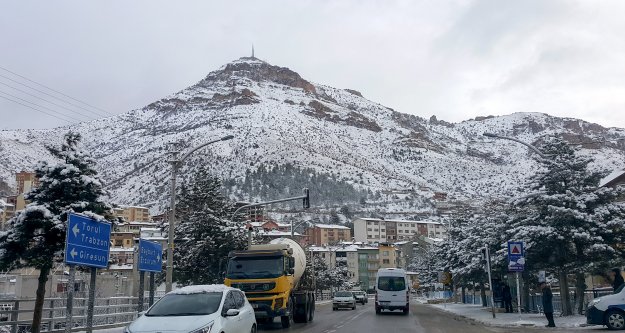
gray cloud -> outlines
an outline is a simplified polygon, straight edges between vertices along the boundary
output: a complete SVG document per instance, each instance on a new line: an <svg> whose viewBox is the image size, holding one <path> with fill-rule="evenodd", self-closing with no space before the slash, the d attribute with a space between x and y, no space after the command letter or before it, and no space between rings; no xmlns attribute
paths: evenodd
<svg viewBox="0 0 625 333"><path fill-rule="evenodd" d="M115 114L140 107L198 81L209 72L232 60L249 54L250 44L254 43L259 57L273 64L289 67L311 81L359 90L368 98L401 111L427 117L435 113L440 119L456 121L489 114L499 115L519 111L533 111L580 118L607 126L625 126L625 66L623 62L625 22L621 18L625 3L619 1L585 2L559 1L321 1L132 1L71 1L22 1L4 3L0 17L0 65ZM63 122L0 98L0 128L43 128L58 125ZM32 98L0 84L0 93L11 93L34 102ZM0 76L0 82L13 84Z"/></svg>

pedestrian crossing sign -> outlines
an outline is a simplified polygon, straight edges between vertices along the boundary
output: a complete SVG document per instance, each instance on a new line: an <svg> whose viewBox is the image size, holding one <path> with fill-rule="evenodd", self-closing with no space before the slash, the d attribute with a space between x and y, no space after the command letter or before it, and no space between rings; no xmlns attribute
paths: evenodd
<svg viewBox="0 0 625 333"><path fill-rule="evenodd" d="M523 242L518 242L508 241L508 270L511 272L520 272L524 270L525 259L524 256L524 246Z"/></svg>

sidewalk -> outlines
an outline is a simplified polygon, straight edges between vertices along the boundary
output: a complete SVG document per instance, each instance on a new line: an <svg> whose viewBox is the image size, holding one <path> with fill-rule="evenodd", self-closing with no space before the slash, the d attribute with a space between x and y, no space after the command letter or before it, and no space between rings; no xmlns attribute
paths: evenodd
<svg viewBox="0 0 625 333"><path fill-rule="evenodd" d="M547 323L544 314L523 313L519 322L519 313L496 313L496 318L492 318L491 308L486 308L479 305L452 303L444 304L429 304L427 305L443 311L455 314L488 326L507 327L544 327ZM557 328L563 328L579 330L593 330L600 329L605 330L604 326L586 326L586 317L579 315L564 317L555 317L554 320Z"/></svg>

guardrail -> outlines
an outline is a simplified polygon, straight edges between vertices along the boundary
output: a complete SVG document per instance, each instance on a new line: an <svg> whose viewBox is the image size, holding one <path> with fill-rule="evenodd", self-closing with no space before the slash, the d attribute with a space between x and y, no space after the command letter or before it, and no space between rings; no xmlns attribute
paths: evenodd
<svg viewBox="0 0 625 333"><path fill-rule="evenodd" d="M94 328L103 328L118 327L132 322L137 316L138 297L112 297L110 298L95 298L93 324ZM35 299L0 299L0 331L9 331L13 333L24 333L30 331ZM41 332L64 332L66 324L66 298L47 298L44 303L41 326ZM86 329L87 305L87 298L74 298L73 309L72 332ZM148 308L148 299L144 298L144 309Z"/></svg>

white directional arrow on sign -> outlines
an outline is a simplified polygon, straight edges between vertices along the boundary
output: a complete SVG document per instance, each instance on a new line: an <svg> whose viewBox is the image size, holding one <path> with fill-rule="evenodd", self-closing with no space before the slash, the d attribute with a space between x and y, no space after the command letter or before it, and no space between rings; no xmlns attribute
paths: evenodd
<svg viewBox="0 0 625 333"><path fill-rule="evenodd" d="M74 259L77 254L78 254L73 247L71 251L70 252L71 257L72 255L72 259Z"/></svg>
<svg viewBox="0 0 625 333"><path fill-rule="evenodd" d="M72 229L73 232L75 237L77 237L77 235L80 231L79 227L78 229L78 224L75 224L73 228Z"/></svg>

